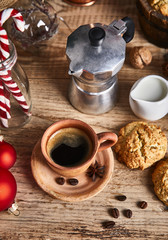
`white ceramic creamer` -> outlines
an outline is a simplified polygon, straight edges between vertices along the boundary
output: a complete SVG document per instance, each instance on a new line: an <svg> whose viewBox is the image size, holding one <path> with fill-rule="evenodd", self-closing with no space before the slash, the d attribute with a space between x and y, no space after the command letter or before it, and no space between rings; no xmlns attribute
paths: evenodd
<svg viewBox="0 0 168 240"><path fill-rule="evenodd" d="M130 92L129 99L130 106L135 115L143 119L153 121L160 119L165 116L168 112L168 81L161 77L157 75L149 75L136 81L132 87Z"/></svg>

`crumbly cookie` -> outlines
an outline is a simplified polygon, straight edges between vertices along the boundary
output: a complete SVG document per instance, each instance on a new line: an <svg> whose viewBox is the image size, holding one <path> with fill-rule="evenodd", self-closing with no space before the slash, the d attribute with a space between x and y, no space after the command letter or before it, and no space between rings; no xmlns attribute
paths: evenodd
<svg viewBox="0 0 168 240"><path fill-rule="evenodd" d="M154 190L159 199L163 202L168 206L168 159L164 160L163 160L158 163L152 175L152 179L154 186Z"/></svg>
<svg viewBox="0 0 168 240"><path fill-rule="evenodd" d="M115 151L117 155L117 159L121 162L125 163L128 167L132 169L135 168L139 168L142 170L149 167L156 162L164 157L167 150L167 139L165 135L158 126L144 122L133 122L128 124L124 127L120 129L118 141L114 148L114 152Z"/></svg>
<svg viewBox="0 0 168 240"><path fill-rule="evenodd" d="M165 16L168 16L168 0L148 0L149 4L157 11L158 11Z"/></svg>

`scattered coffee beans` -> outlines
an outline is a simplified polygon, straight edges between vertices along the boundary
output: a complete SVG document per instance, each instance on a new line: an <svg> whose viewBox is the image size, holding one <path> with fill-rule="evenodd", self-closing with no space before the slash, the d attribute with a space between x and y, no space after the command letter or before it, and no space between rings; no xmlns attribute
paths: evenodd
<svg viewBox="0 0 168 240"><path fill-rule="evenodd" d="M72 179L68 179L68 183L71 185L76 186L78 183L78 179L74 178L70 178Z"/></svg>
<svg viewBox="0 0 168 240"><path fill-rule="evenodd" d="M103 227L107 229L110 229L114 227L115 223L114 221L108 221L103 223Z"/></svg>
<svg viewBox="0 0 168 240"><path fill-rule="evenodd" d="M139 206L142 210L143 209L147 208L147 204L148 205L146 201L141 201L140 203L139 201Z"/></svg>
<svg viewBox="0 0 168 240"><path fill-rule="evenodd" d="M119 216L119 210L117 208L113 208L112 207L111 214L114 218L118 218Z"/></svg>
<svg viewBox="0 0 168 240"><path fill-rule="evenodd" d="M116 199L120 201L124 201L128 198L124 195L119 195L115 197L117 198Z"/></svg>
<svg viewBox="0 0 168 240"><path fill-rule="evenodd" d="M56 178L56 180L57 184L62 185L65 183L65 179L63 177L60 177Z"/></svg>
<svg viewBox="0 0 168 240"><path fill-rule="evenodd" d="M124 215L128 218L131 218L132 216L132 211L129 209L128 209L124 211Z"/></svg>

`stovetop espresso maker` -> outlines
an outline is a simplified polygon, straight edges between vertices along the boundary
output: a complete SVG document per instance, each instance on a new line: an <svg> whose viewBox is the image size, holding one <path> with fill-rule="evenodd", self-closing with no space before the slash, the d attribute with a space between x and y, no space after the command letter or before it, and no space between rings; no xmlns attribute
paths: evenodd
<svg viewBox="0 0 168 240"><path fill-rule="evenodd" d="M130 42L134 35L134 24L131 18L126 17L119 20L115 20L109 25L104 25L99 23L83 25L78 28L68 37L66 51L67 56L70 62L69 67L69 75L72 75L69 91L69 99L72 105L78 110L84 113L96 115L104 113L112 109L116 103L118 95L118 83L117 74L122 67L125 59L125 55L126 43Z"/></svg>

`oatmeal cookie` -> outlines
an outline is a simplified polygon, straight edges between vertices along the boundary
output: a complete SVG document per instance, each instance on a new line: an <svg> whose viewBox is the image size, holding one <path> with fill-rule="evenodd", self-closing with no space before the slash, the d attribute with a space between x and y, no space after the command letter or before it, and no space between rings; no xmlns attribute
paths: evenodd
<svg viewBox="0 0 168 240"><path fill-rule="evenodd" d="M124 127L120 129L118 141L114 148L114 152L115 151L117 155L117 159L121 162L125 163L128 167L132 169L135 168L139 168L142 170L151 166L151 165L164 157L167 150L167 139L165 135L158 126L144 122L133 122L128 124Z"/></svg>
<svg viewBox="0 0 168 240"><path fill-rule="evenodd" d="M158 163L152 175L152 179L154 186L154 190L159 199L163 202L168 206L168 159L164 160L163 160Z"/></svg>

